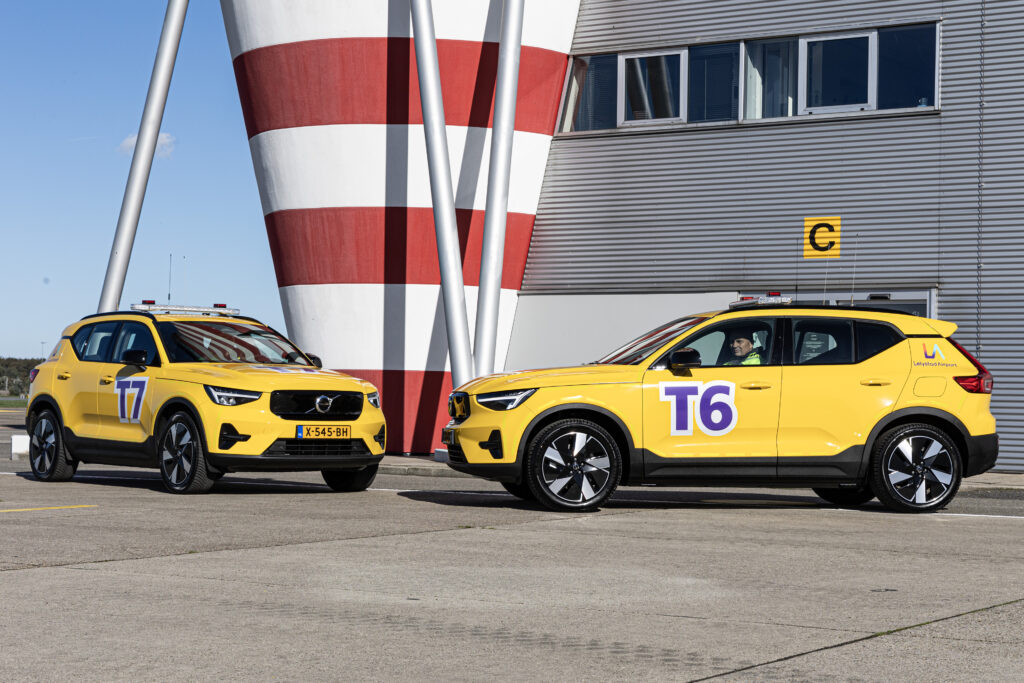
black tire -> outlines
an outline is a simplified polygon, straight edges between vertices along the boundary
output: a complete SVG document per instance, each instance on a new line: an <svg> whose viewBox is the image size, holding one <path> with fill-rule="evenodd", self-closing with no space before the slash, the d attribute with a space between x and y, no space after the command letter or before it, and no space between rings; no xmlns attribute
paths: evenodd
<svg viewBox="0 0 1024 683"><path fill-rule="evenodd" d="M957 494L962 478L962 457L954 441L942 430L927 424L907 424L890 429L881 435L873 450L871 465L872 487L881 502L890 509L902 512L929 512L942 508Z"/></svg>
<svg viewBox="0 0 1024 683"><path fill-rule="evenodd" d="M72 459L66 448L63 438L62 425L53 411L46 408L34 416L29 433L30 437L29 454L30 467L37 480L49 482L68 481L73 477L77 469L77 462Z"/></svg>
<svg viewBox="0 0 1024 683"><path fill-rule="evenodd" d="M875 495L870 486L865 485L859 488L853 489L823 488L813 488L814 493L824 500L839 507L856 507L864 504L874 499Z"/></svg>
<svg viewBox="0 0 1024 683"><path fill-rule="evenodd" d="M502 487L510 494L525 501L537 501L527 482L524 481L519 483L505 482L501 482Z"/></svg>
<svg viewBox="0 0 1024 683"><path fill-rule="evenodd" d="M526 482L537 501L554 510L580 512L593 511L605 502L618 486L622 471L621 456L617 443L605 428L590 420L579 418L566 418L546 426L531 439L527 449Z"/></svg>
<svg viewBox="0 0 1024 683"><path fill-rule="evenodd" d="M171 416L162 428L158 441L158 454L161 477L168 491L179 494L194 494L207 492L214 484L208 473L202 434L192 417L184 411L179 411Z"/></svg>
<svg viewBox="0 0 1024 683"><path fill-rule="evenodd" d="M354 492L363 491L368 488L375 478L378 470L378 464L373 464L360 469L325 469L321 471L324 480L328 487L337 492Z"/></svg>

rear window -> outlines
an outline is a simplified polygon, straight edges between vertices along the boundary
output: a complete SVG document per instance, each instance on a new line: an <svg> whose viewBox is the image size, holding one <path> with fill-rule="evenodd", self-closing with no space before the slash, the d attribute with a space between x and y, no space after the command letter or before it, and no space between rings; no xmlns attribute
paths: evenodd
<svg viewBox="0 0 1024 683"><path fill-rule="evenodd" d="M861 362L878 354L897 344L902 339L902 335L888 325L858 321L856 325L857 355L857 362Z"/></svg>
<svg viewBox="0 0 1024 683"><path fill-rule="evenodd" d="M109 359L114 335L117 331L121 323L116 321L98 323L90 328L91 332L79 356L83 361L104 362Z"/></svg>
<svg viewBox="0 0 1024 683"><path fill-rule="evenodd" d="M798 365L853 364L853 322L848 320L817 318L810 319L795 320L793 329L794 349L794 363Z"/></svg>

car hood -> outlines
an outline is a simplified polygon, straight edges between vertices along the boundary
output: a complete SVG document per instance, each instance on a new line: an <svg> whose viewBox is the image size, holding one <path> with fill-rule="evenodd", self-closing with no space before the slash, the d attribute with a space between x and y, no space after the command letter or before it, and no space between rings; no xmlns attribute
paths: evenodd
<svg viewBox="0 0 1024 683"><path fill-rule="evenodd" d="M338 371L300 366L265 365L238 363L175 363L168 366L164 374L168 379L200 383L229 388L271 391L276 389L354 391L371 392L376 390L373 384Z"/></svg>
<svg viewBox="0 0 1024 683"><path fill-rule="evenodd" d="M460 386L458 390L474 394L532 388L556 387L637 382L641 380L643 375L643 367L629 365L588 365L584 366L553 368L494 374L472 380Z"/></svg>

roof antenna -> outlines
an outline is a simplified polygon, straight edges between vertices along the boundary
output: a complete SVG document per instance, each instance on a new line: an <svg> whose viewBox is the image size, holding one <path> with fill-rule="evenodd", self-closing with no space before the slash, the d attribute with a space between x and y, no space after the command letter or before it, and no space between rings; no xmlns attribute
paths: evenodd
<svg viewBox="0 0 1024 683"><path fill-rule="evenodd" d="M853 238L853 272L851 284L850 302L850 306L854 307L854 299L856 275L857 259L857 240L859 233L854 233Z"/></svg>
<svg viewBox="0 0 1024 683"><path fill-rule="evenodd" d="M169 304L171 301L171 290L172 276L173 258L173 254L169 253L169 259L168 282L168 293L167 300Z"/></svg>

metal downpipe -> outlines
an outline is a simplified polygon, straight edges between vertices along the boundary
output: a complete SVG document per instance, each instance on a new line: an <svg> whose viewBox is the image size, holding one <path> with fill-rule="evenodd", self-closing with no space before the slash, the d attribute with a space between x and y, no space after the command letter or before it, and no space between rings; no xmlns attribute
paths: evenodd
<svg viewBox="0 0 1024 683"><path fill-rule="evenodd" d="M114 311L119 307L126 275L154 155L189 0L168 0L167 8L134 152L98 307L98 312Z"/></svg>
<svg viewBox="0 0 1024 683"><path fill-rule="evenodd" d="M473 360L471 350L457 226L438 61L431 4L430 0L411 0L411 11L428 162L440 273L453 386L457 387L473 378Z"/></svg>
<svg viewBox="0 0 1024 683"><path fill-rule="evenodd" d="M491 374L494 368L507 218L507 213L523 21L524 0L504 0L497 70L495 101L492 131L479 289L476 315L475 354L477 376Z"/></svg>

